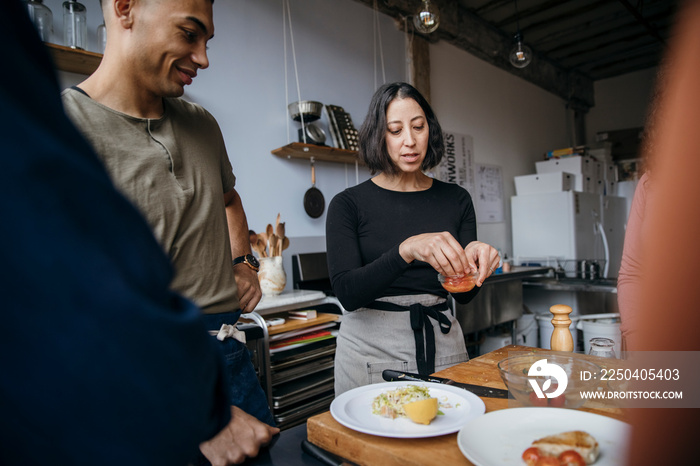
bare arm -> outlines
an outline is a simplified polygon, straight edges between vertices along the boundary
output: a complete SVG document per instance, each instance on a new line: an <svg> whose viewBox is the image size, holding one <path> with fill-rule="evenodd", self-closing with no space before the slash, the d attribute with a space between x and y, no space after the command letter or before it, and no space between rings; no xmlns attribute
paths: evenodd
<svg viewBox="0 0 700 466"><path fill-rule="evenodd" d="M250 248L247 219L243 207L241 199L235 189L233 189L224 194L224 200L232 255L232 259L252 252ZM256 272L245 264L239 264L234 267L234 274L238 290L238 296L240 307L243 312L251 312L256 307L262 296L262 294Z"/></svg>

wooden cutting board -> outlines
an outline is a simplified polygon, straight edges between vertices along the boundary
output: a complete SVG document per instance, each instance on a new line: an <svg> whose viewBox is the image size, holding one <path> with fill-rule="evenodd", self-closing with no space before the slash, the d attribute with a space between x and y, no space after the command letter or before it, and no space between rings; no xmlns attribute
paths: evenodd
<svg viewBox="0 0 700 466"><path fill-rule="evenodd" d="M457 444L457 433L436 437L416 439L400 439L381 437L360 433L342 426L331 415L329 411L307 419L307 437L311 442L356 464L363 465L401 466L406 465L438 465L442 466L463 465L472 465L461 452ZM499 388L505 388L490 359L482 361L477 358L467 363L459 364L435 374L440 376L463 382ZM486 412L508 408L508 399L482 398L486 406ZM498 355L491 355L492 358L503 359Z"/></svg>
<svg viewBox="0 0 700 466"><path fill-rule="evenodd" d="M418 439L398 439L381 437L360 433L344 427L334 420L329 411L310 418L307 422L307 434L309 441L356 464L361 465L401 466L412 465L439 465L443 466L462 465L473 465L462 454L457 446L456 433L437 437Z"/></svg>

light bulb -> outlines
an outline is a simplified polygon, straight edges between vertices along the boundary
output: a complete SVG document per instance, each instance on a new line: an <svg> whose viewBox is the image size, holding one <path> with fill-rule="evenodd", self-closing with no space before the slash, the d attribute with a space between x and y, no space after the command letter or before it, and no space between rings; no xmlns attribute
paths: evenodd
<svg viewBox="0 0 700 466"><path fill-rule="evenodd" d="M418 11L414 16L414 24L417 30L422 33L431 33L437 29L439 25L439 13L437 8L431 4L430 0L422 0L422 4Z"/></svg>
<svg viewBox="0 0 700 466"><path fill-rule="evenodd" d="M510 62L514 67L519 68L523 68L529 65L532 60L532 50L526 45L522 41L522 36L518 33L515 37L516 43L510 53L509 58Z"/></svg>

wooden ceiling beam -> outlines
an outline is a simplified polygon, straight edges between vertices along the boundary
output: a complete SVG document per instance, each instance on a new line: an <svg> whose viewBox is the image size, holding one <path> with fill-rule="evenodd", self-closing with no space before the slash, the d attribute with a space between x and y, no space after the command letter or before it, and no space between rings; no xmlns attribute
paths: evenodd
<svg viewBox="0 0 700 466"><path fill-rule="evenodd" d="M513 46L513 38L506 35L496 28L467 10L456 1L444 0L431 0L440 10L440 26L435 32L425 37L430 41L444 40L495 66L524 79L560 97L566 101L574 101L592 108L594 104L594 92L592 79L583 73L567 70L543 56L535 54L532 62L528 67L521 69L513 67L508 60L509 53ZM413 15L419 4L416 0L379 0L376 5L379 11L396 19L399 28L403 28L404 18ZM373 9L374 0L354 0Z"/></svg>
<svg viewBox="0 0 700 466"><path fill-rule="evenodd" d="M549 0L539 4L535 7L533 7L522 9L519 8L516 13L515 8L513 4L513 14L496 23L496 27L500 28L518 22L527 22L528 18L539 15L546 12L555 7L560 7L564 4L573 0Z"/></svg>
<svg viewBox="0 0 700 466"><path fill-rule="evenodd" d="M641 23L652 37L656 38L659 42L665 46L666 44L665 40L661 36L655 27L632 5L626 0L618 0L622 5L629 10L639 23Z"/></svg>
<svg viewBox="0 0 700 466"><path fill-rule="evenodd" d="M627 22L620 25L614 29L600 30L594 27L590 27L584 30L573 31L567 39L561 39L555 47L544 47L540 41L534 41L534 45L545 53L554 58L558 55L566 55L568 50L580 48L584 44L594 48L598 48L600 44L605 44L623 41L629 41L636 37L642 39L649 36L632 20L627 20ZM661 31L667 31L670 25L660 28Z"/></svg>

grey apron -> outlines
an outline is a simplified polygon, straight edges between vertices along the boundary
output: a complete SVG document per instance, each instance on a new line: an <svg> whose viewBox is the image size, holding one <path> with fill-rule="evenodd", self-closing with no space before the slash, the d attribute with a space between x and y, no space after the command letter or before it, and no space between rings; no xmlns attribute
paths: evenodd
<svg viewBox="0 0 700 466"><path fill-rule="evenodd" d="M411 372L422 372L432 373L468 360L464 338L459 324L448 309L444 298L427 294L379 298L372 306L387 309L361 308L343 315L337 342L335 361L335 396L358 386L383 382L382 370L389 369ZM431 341L434 342L434 358L428 357L431 352Z"/></svg>

